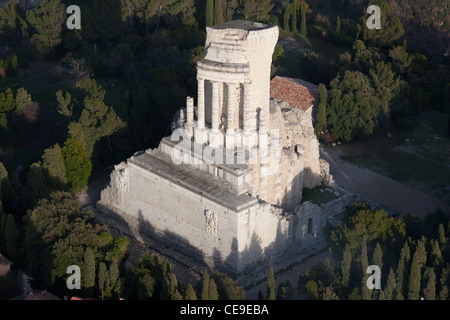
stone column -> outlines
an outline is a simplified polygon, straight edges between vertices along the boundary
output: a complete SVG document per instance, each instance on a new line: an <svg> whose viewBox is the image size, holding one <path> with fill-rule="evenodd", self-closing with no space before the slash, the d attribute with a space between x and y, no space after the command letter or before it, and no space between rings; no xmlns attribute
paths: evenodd
<svg viewBox="0 0 450 320"><path fill-rule="evenodd" d="M193 98L189 97L187 97L186 102L186 111L187 115L186 124L186 128L190 137L192 138L193 134L194 118L194 102Z"/></svg>
<svg viewBox="0 0 450 320"><path fill-rule="evenodd" d="M211 82L212 86L212 103L211 107L212 113L212 119L210 136L209 141L211 147L218 147L224 141L220 142L219 139L220 132L219 129L220 118L219 111L219 82L213 81Z"/></svg>
<svg viewBox="0 0 450 320"><path fill-rule="evenodd" d="M226 140L226 144L227 148L234 149L235 145L235 140L234 142L235 137L234 132L235 134L235 127L236 97L236 84L232 83L228 83L227 86L228 90L228 94L227 117Z"/></svg>
<svg viewBox="0 0 450 320"><path fill-rule="evenodd" d="M195 141L200 144L203 144L204 140L203 138L203 134L205 123L205 100L204 83L204 79L199 78L198 81L198 93L197 106L198 110L197 119L197 126L195 136Z"/></svg>
<svg viewBox="0 0 450 320"><path fill-rule="evenodd" d="M219 83L214 81L212 84L212 130L219 130L219 124L220 120L219 113Z"/></svg>
<svg viewBox="0 0 450 320"><path fill-rule="evenodd" d="M251 130L251 115L250 94L250 84L246 83L244 85L244 97L243 118L243 128L244 134L249 134Z"/></svg>

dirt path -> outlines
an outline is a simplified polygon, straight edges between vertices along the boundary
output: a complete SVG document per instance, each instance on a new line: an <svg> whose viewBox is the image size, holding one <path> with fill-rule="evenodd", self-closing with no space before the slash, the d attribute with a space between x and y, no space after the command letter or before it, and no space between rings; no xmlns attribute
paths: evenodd
<svg viewBox="0 0 450 320"><path fill-rule="evenodd" d="M418 217L425 217L426 214L435 210L440 207L445 212L450 212L450 205L441 200L428 195L416 189L380 175L372 171L358 167L340 159L341 151L337 145L336 147L321 147L320 153L322 158L328 161L330 165L330 171L338 185L382 205L390 208L396 211L400 214L407 214L411 212L415 213Z"/></svg>

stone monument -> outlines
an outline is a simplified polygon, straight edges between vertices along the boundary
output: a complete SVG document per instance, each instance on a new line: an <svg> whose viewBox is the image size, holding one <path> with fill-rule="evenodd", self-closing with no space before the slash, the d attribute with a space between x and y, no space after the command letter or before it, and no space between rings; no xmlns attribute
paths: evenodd
<svg viewBox="0 0 450 320"><path fill-rule="evenodd" d="M309 202L302 202L302 190L323 184L334 186L325 161L319 158L319 145L314 133L311 114L292 108L285 102L270 98L270 70L273 51L278 39L278 27L247 21L233 21L207 28L204 59L197 63L198 96L195 107L193 98L189 97L174 119L171 136L162 139L158 148L137 153L125 162L118 165L112 173L110 185L102 191L97 207L105 215L127 225L130 233L136 236L144 234L165 244L183 255L205 263L209 266L229 273L244 285L265 277L269 264L276 270L302 259L323 248L322 227L354 199L349 196L340 197L337 202L319 206Z"/></svg>

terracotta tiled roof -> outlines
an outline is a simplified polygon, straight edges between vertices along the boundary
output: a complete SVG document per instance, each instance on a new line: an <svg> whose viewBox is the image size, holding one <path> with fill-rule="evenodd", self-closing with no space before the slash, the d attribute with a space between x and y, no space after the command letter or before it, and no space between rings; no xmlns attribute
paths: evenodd
<svg viewBox="0 0 450 320"><path fill-rule="evenodd" d="M13 263L7 259L7 258L0 254L0 265L10 265Z"/></svg>
<svg viewBox="0 0 450 320"><path fill-rule="evenodd" d="M270 87L270 97L279 99L289 103L291 108L297 108L306 111L311 107L318 101L319 97L319 93L318 86L299 79L277 76L271 80Z"/></svg>

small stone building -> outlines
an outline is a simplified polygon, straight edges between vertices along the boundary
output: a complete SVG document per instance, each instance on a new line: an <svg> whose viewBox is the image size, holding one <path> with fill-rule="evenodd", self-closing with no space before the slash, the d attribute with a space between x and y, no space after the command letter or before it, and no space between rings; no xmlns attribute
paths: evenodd
<svg viewBox="0 0 450 320"><path fill-rule="evenodd" d="M265 277L269 264L277 270L302 259L323 248L322 227L344 209L354 199L346 194L331 203L320 205L302 201L302 190L324 184L334 186L332 178L328 173L328 164L319 157L319 144L314 133L310 112L291 107L288 102L271 97L270 69L273 51L278 39L278 27L247 21L232 21L208 28L204 59L197 63L198 93L195 106L193 97L187 98L185 107L181 108L174 118L172 136L163 138L157 149L138 152L128 160L116 166L111 175L110 185L102 191L97 207L104 215L126 225L130 234L140 237L144 234L176 250L181 254L205 263L213 268L228 272L244 285Z"/></svg>

